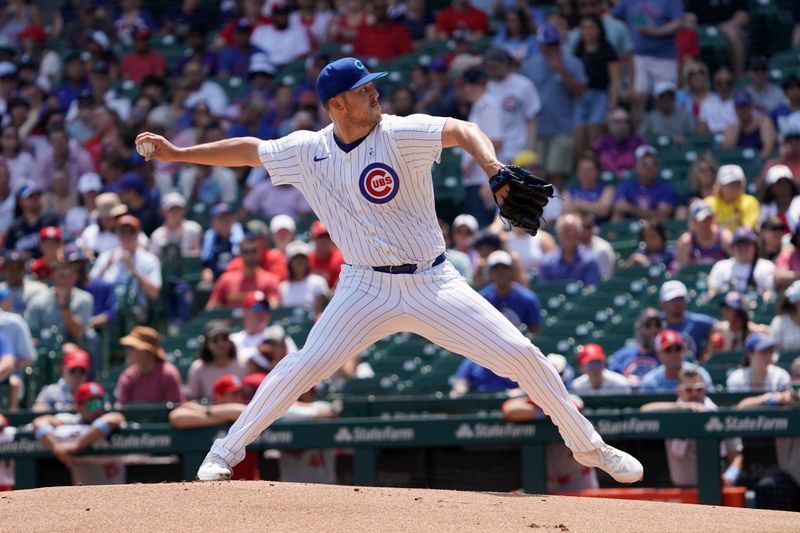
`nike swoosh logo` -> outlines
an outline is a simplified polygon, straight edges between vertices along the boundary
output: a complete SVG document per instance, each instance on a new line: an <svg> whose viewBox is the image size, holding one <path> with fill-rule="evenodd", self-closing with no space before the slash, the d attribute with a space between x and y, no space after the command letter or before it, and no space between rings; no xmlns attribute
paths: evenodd
<svg viewBox="0 0 800 533"><path fill-rule="evenodd" d="M313 162L318 162L324 160L328 158L328 156L322 157L320 157L314 156L313 160L315 161Z"/></svg>

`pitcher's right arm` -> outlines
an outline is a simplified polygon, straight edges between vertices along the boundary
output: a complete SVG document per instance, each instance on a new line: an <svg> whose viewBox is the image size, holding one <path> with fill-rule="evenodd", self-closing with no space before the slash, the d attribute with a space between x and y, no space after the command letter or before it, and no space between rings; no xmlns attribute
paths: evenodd
<svg viewBox="0 0 800 533"><path fill-rule="evenodd" d="M144 157L147 161L156 160L228 167L238 167L242 166L259 167L263 165L259 157L259 147L261 140L254 137L237 137L183 148L175 146L163 136L148 132L143 132L136 137L136 146L145 143L152 143L156 149Z"/></svg>

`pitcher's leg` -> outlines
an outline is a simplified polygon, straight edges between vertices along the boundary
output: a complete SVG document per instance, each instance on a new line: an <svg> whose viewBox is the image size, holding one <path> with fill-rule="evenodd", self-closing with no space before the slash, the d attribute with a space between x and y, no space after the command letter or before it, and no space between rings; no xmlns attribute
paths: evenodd
<svg viewBox="0 0 800 533"><path fill-rule="evenodd" d="M576 408L557 372L540 350L536 347L492 305L459 278L443 279L431 282L424 279L412 280L408 284L416 286L404 292L404 298L416 323L414 332L424 336L449 350L466 356L499 375L515 380L555 423L569 448L576 451L593 450L603 445L602 439L591 424Z"/></svg>
<svg viewBox="0 0 800 533"><path fill-rule="evenodd" d="M401 322L398 294L378 299L371 291L344 291L341 286L320 319L311 331L304 347L280 361L258 388L254 397L224 437L216 440L210 452L220 456L230 465L235 465L244 458L246 445L254 440L292 405L301 394L335 372L350 357L362 351L368 346L387 334L397 331L396 326Z"/></svg>

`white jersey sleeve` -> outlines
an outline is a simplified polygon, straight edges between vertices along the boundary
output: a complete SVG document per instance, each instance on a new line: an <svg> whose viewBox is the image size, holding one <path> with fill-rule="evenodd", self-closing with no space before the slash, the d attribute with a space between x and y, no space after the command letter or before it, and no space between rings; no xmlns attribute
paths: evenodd
<svg viewBox="0 0 800 533"><path fill-rule="evenodd" d="M413 171L428 171L434 162L439 163L442 149L442 133L447 117L439 117L422 114L413 114L406 117L391 117L390 123L391 133L401 157Z"/></svg>
<svg viewBox="0 0 800 533"><path fill-rule="evenodd" d="M299 162L302 155L311 148L318 139L318 135L313 132L300 130L278 139L262 141L259 147L259 157L263 165L269 173L273 185L299 184L303 179L303 173Z"/></svg>

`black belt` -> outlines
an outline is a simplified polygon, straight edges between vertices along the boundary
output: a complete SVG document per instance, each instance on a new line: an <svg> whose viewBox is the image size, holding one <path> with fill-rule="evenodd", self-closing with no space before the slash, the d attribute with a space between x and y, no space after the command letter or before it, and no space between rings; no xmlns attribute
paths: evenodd
<svg viewBox="0 0 800 533"><path fill-rule="evenodd" d="M417 271L418 265L416 264L405 264L401 265L377 266L372 267L373 270L378 272L394 274L411 274ZM431 268L443 263L446 258L446 254L442 253L433 261Z"/></svg>

